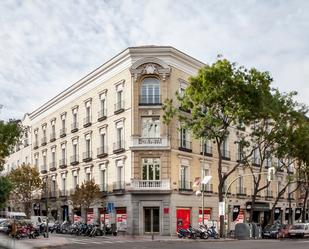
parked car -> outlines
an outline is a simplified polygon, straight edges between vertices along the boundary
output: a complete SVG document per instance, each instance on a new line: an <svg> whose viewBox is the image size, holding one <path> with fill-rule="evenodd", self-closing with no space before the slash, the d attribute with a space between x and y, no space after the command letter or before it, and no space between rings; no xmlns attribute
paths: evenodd
<svg viewBox="0 0 309 249"><path fill-rule="evenodd" d="M289 236L292 237L302 237L309 236L309 223L297 223L295 224L291 227L291 228L289 232Z"/></svg>
<svg viewBox="0 0 309 249"><path fill-rule="evenodd" d="M9 229L10 223L10 221L8 220L4 220L6 221L2 221L0 224L0 232L5 233L7 233Z"/></svg>
<svg viewBox="0 0 309 249"><path fill-rule="evenodd" d="M280 224L275 224L271 225L267 225L263 230L262 235L263 238L274 238L278 239L280 236L280 232L282 228L282 225Z"/></svg>

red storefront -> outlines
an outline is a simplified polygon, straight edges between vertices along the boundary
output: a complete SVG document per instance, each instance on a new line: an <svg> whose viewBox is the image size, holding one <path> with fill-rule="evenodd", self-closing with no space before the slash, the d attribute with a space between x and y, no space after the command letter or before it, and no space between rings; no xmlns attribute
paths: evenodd
<svg viewBox="0 0 309 249"><path fill-rule="evenodd" d="M179 228L185 228L185 229L189 228L190 224L191 210L190 208L178 208L176 211L177 227L176 225L177 232Z"/></svg>

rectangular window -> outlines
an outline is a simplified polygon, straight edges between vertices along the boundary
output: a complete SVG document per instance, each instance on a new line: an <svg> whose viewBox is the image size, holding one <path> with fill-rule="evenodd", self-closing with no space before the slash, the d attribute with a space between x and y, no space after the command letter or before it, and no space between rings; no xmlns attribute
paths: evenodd
<svg viewBox="0 0 309 249"><path fill-rule="evenodd" d="M53 195L56 191L56 182L57 181L53 180L51 182L51 189L53 193Z"/></svg>
<svg viewBox="0 0 309 249"><path fill-rule="evenodd" d="M180 172L180 188L183 189L189 189L188 172L189 170L187 165L181 165Z"/></svg>
<svg viewBox="0 0 309 249"><path fill-rule="evenodd" d="M122 166L118 166L117 169L117 180L120 184L122 182L122 178L123 178L122 174L123 168Z"/></svg>
<svg viewBox="0 0 309 249"><path fill-rule="evenodd" d="M52 152L52 163L55 163L56 159L56 153L54 152Z"/></svg>
<svg viewBox="0 0 309 249"><path fill-rule="evenodd" d="M86 117L89 117L90 115L90 107L86 107Z"/></svg>
<svg viewBox="0 0 309 249"><path fill-rule="evenodd" d="M65 124L65 119L62 119L62 129L64 130L66 125Z"/></svg>
<svg viewBox="0 0 309 249"><path fill-rule="evenodd" d="M158 158L143 158L142 161L142 176L143 180L160 180L160 159Z"/></svg>
<svg viewBox="0 0 309 249"><path fill-rule="evenodd" d="M101 170L101 177L102 191L107 191L106 176L106 170L104 169L105 170Z"/></svg>
<svg viewBox="0 0 309 249"><path fill-rule="evenodd" d="M181 128L180 131L180 142L179 146L182 148L191 149L191 143L188 131L186 130L188 129Z"/></svg>
<svg viewBox="0 0 309 249"><path fill-rule="evenodd" d="M91 151L91 146L90 141L91 143L90 139L87 139L86 142L86 151L89 155L90 149Z"/></svg>
<svg viewBox="0 0 309 249"><path fill-rule="evenodd" d="M103 116L104 116L106 115L105 111L106 113L105 108L106 108L105 103L106 102L105 99L101 99L101 108Z"/></svg>
<svg viewBox="0 0 309 249"><path fill-rule="evenodd" d="M74 113L73 116L73 123L76 124L77 122L77 113Z"/></svg>
<svg viewBox="0 0 309 249"><path fill-rule="evenodd" d="M62 159L65 160L66 156L66 151L65 146L63 149L62 147L61 153Z"/></svg>
<svg viewBox="0 0 309 249"><path fill-rule="evenodd" d="M226 138L222 141L221 148L221 152L223 157L226 158L230 158L230 152L228 150L228 139Z"/></svg>
<svg viewBox="0 0 309 249"><path fill-rule="evenodd" d="M43 157L43 170L46 170L46 166L47 162L45 154Z"/></svg>
<svg viewBox="0 0 309 249"><path fill-rule="evenodd" d="M106 144L106 134L104 133L100 135L100 144L103 150L104 153L106 150L105 148Z"/></svg>
<svg viewBox="0 0 309 249"><path fill-rule="evenodd" d="M122 99L122 90L118 90L120 91L117 91L117 102L120 103L121 103Z"/></svg>
<svg viewBox="0 0 309 249"><path fill-rule="evenodd" d="M63 195L66 191L66 178L62 178L62 185Z"/></svg>
<svg viewBox="0 0 309 249"><path fill-rule="evenodd" d="M142 117L141 121L142 123L142 137L154 138L159 137L160 137L160 117Z"/></svg>
<svg viewBox="0 0 309 249"><path fill-rule="evenodd" d="M75 190L78 184L77 178L77 174L73 176L73 187Z"/></svg>
<svg viewBox="0 0 309 249"><path fill-rule="evenodd" d="M123 138L123 127L119 127L118 129L117 127L117 141L121 142Z"/></svg>

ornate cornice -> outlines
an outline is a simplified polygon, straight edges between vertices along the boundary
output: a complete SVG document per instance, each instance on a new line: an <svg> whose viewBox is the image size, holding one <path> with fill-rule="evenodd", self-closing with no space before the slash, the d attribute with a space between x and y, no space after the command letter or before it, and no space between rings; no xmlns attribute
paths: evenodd
<svg viewBox="0 0 309 249"><path fill-rule="evenodd" d="M144 58L139 60L134 63L130 69L131 74L135 81L137 81L141 76L146 75L158 75L163 81L170 75L171 67L161 60L157 58L153 57L146 57Z"/></svg>

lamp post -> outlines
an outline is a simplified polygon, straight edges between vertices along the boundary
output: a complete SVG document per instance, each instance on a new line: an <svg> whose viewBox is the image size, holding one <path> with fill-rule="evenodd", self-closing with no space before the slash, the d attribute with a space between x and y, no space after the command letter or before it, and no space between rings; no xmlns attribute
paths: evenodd
<svg viewBox="0 0 309 249"><path fill-rule="evenodd" d="M48 176L46 176L45 181L45 194L46 194L45 198L46 214L46 237L49 238L49 234L48 221Z"/></svg>
<svg viewBox="0 0 309 249"><path fill-rule="evenodd" d="M267 172L261 172L246 174L239 176L233 179L229 184L225 193L224 198L224 217L227 212L228 214L227 200L227 194L232 184L236 181L241 177L248 176L252 176L256 175L267 174L267 179L269 182L273 180L273 176L275 172L275 168L274 167L270 167ZM224 225L225 231L225 237L227 237L227 233L229 228L229 218L227 218L227 230ZM252 206L251 208L253 208Z"/></svg>

